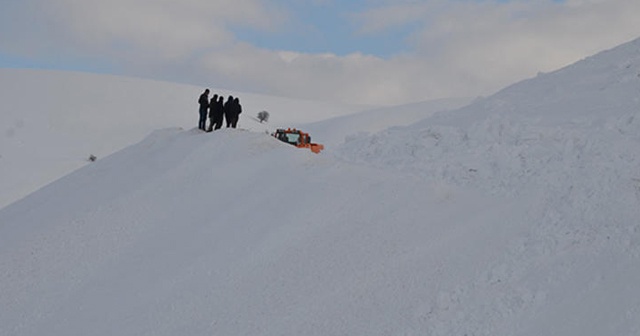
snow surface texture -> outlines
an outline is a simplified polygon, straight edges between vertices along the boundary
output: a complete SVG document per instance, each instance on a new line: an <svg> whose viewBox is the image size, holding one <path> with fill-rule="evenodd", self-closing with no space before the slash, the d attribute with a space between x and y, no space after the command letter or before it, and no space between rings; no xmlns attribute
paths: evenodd
<svg viewBox="0 0 640 336"><path fill-rule="evenodd" d="M0 69L0 177L0 208L85 165L91 155L101 158L134 143L138 142L154 130L170 127L181 127L189 129L197 125L198 113L197 99L205 88L122 77L64 72L32 70ZM329 103L323 103L217 90L211 86L212 94L233 95L240 98L244 111L238 126L264 132L272 125L294 126L360 111L362 107L345 106ZM268 126L255 123L257 111L269 110L272 117Z"/></svg>
<svg viewBox="0 0 640 336"><path fill-rule="evenodd" d="M192 129L171 128L156 131L139 143L101 159L0 210L0 335L307 335L640 335L640 39L597 55L562 70L516 84L457 111L437 113L412 125L387 129L375 134L356 134L359 129L341 126L366 117L367 113L311 123L315 140L348 134L348 138L319 155L281 143L261 131L223 130L208 134ZM381 129L377 122L364 122L363 132ZM434 113L417 104L415 115Z"/></svg>
<svg viewBox="0 0 640 336"><path fill-rule="evenodd" d="M197 99L204 88L122 77L52 71L0 69L0 172L0 208L85 165L92 154L100 159L142 139L154 130L170 127L191 128L197 124L198 112ZM237 126L257 132L272 132L278 127L298 127L310 123L315 123L304 130L323 132L326 147L340 145L348 134L379 131L390 126L410 124L436 112L460 107L468 103L469 99L451 99L370 111L361 106L346 106L332 103L289 99L253 94L233 92L211 88L211 94L232 95L240 98L244 111ZM264 110L270 111L269 123L258 123L257 113Z"/></svg>

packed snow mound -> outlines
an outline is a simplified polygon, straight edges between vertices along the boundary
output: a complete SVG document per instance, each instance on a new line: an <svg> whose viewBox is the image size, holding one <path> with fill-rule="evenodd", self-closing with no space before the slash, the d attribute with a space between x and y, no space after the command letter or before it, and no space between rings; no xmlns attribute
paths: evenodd
<svg viewBox="0 0 640 336"><path fill-rule="evenodd" d="M514 240L510 250L511 260L506 262L495 284L504 291L527 289L529 298L537 296L535 288L545 288L543 296L563 296L561 301L528 311L534 315L515 332L477 332L478 335L503 334L535 335L546 334L571 335L636 334L640 327L630 316L638 316L640 301L628 297L640 295L640 291L632 286L639 278L640 234L640 39L599 54L569 67L516 84L496 94L457 111L437 115L407 127L392 128L376 134L350 137L339 153L344 160L379 167L459 186L465 186L503 197L535 199L528 211L529 232ZM494 292L491 287L460 290L454 310L465 310L464 306L478 296ZM481 321L498 326L501 322L486 311ZM606 312L588 312L603 306ZM464 321L450 320L449 327ZM583 326L571 326L572 321Z"/></svg>
<svg viewBox="0 0 640 336"><path fill-rule="evenodd" d="M15 335L210 335L564 335L569 336L640 335L640 131L638 41L634 41L571 66L515 85L460 110L435 115L407 127L395 127L374 135L351 135L343 145L319 155L282 143L262 132L226 129L210 133L174 128L154 132L143 141L85 167L0 210L0 334Z"/></svg>
<svg viewBox="0 0 640 336"><path fill-rule="evenodd" d="M470 103L472 99L466 98L453 98L449 99L442 99L389 107L383 107L364 111L352 114L311 123L303 126L312 134L317 134L329 148L337 147L343 144L346 137L352 135L378 132L391 127L400 126L406 126L431 116L436 113L442 113L452 110L457 109Z"/></svg>
<svg viewBox="0 0 640 336"><path fill-rule="evenodd" d="M119 335L284 335L401 334L412 332L434 335L448 317L458 288L479 275L487 273L509 242L510 234L519 230L521 204L475 195L419 179L351 165L287 145L265 134L236 130L224 130L207 134L194 130L167 129L153 133L140 143L83 168L0 210L0 333L10 335L112 335L116 329ZM472 324L458 329L471 330Z"/></svg>
<svg viewBox="0 0 640 336"><path fill-rule="evenodd" d="M91 154L100 159L125 147L140 141L154 130L170 127L182 127L188 129L197 125L198 117L197 99L204 89L196 86L106 75L55 71L15 69L0 69L0 177L0 208L85 165ZM296 125L354 113L363 108L338 104L300 100L223 90L211 87L212 94L231 95L240 98L244 111L239 122L239 127L263 132L268 126L255 121L256 113L264 109L271 112L271 125Z"/></svg>
<svg viewBox="0 0 640 336"><path fill-rule="evenodd" d="M71 72L17 69L0 69L0 167L0 208L87 164L89 157L95 156L98 160L127 146L138 142L154 130L172 127L190 128L197 125L198 113L197 97L203 92L203 87L125 77ZM343 142L346 136L360 132L372 132L398 125L407 125L434 113L463 106L468 99L452 99L371 110L371 107L346 105L332 102L321 102L223 90L211 87L211 98L214 94L239 96L243 108L238 127L257 132L272 132L278 128L296 127L308 131L330 151ZM269 122L260 123L256 116L259 111L269 111Z"/></svg>
<svg viewBox="0 0 640 336"><path fill-rule="evenodd" d="M637 167L640 159L640 148L637 144L640 136L640 40L636 40L618 48L598 54L561 70L518 83L490 97L453 112L441 113L407 127L396 127L371 135L351 136L339 154L346 160L371 163L383 167L392 167L459 184L472 185L495 193L518 194L533 186L564 187L579 185L590 195L589 190L618 192L618 187L633 192L634 181L640 177ZM594 179L585 179L589 186L579 183L585 174L592 175ZM612 186L608 181L620 181L620 186Z"/></svg>

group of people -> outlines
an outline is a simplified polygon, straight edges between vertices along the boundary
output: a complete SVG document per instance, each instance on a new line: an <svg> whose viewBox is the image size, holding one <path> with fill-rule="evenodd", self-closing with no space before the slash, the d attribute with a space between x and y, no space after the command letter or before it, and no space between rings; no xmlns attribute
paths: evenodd
<svg viewBox="0 0 640 336"><path fill-rule="evenodd" d="M205 131L210 132L221 128L226 120L226 127L236 128L239 119L239 115L243 112L238 97L228 96L226 103L223 96L216 94L209 100L210 89L206 89L200 96L198 101L199 105L199 129ZM210 120L209 126L207 129L206 125L207 115Z"/></svg>

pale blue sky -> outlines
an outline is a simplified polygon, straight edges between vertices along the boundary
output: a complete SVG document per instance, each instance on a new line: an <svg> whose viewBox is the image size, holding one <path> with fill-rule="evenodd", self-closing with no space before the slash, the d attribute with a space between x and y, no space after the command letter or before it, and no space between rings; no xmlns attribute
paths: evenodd
<svg viewBox="0 0 640 336"><path fill-rule="evenodd" d="M398 53L410 51L411 47L406 40L411 33L417 29L417 22L408 22L398 27L373 34L366 34L358 32L358 27L355 16L372 6L371 1L363 0L355 0L312 5L305 2L297 2L291 1L290 8L295 16L288 24L288 28L272 32L267 32L251 29L232 29L238 38L260 47L275 50L289 50L310 53L334 53L342 56L352 53L360 53L373 55L386 58Z"/></svg>
<svg viewBox="0 0 640 336"><path fill-rule="evenodd" d="M640 21L635 17L640 10L640 0L360 0L349 1L329 0L109 0L0 0L0 67L72 70L125 75L311 99L327 99L366 104L393 104L446 97L484 95L541 71L551 71L597 52L640 37Z"/></svg>

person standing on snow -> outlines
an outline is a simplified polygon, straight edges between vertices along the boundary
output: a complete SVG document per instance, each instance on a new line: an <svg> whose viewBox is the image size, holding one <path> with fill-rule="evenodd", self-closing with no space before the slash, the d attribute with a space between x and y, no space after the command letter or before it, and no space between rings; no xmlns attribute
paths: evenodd
<svg viewBox="0 0 640 336"><path fill-rule="evenodd" d="M209 113L210 121L210 125L208 130L210 133L213 129L217 130L221 128L223 124L223 97L215 95L211 100L210 105L210 115Z"/></svg>
<svg viewBox="0 0 640 336"><path fill-rule="evenodd" d="M226 121L226 126L227 128L231 127L233 118L233 112L234 114L233 107L234 97L230 95L225 103L223 108L225 121Z"/></svg>
<svg viewBox="0 0 640 336"><path fill-rule="evenodd" d="M239 101L239 98L236 97L233 101L233 111L232 128L236 128L239 120L239 116L242 112L242 108Z"/></svg>
<svg viewBox="0 0 640 336"><path fill-rule="evenodd" d="M209 106L209 110L208 117L209 115L210 124L207 130L205 131L210 132L213 130L214 121L214 118L213 113L214 107L217 102L218 95L216 94L214 94L210 101Z"/></svg>
<svg viewBox="0 0 640 336"><path fill-rule="evenodd" d="M208 100L209 89L205 89L205 90L200 96L199 101L198 99L199 107L199 122L198 127L199 129L204 131L205 130L207 114L209 107L209 98Z"/></svg>

